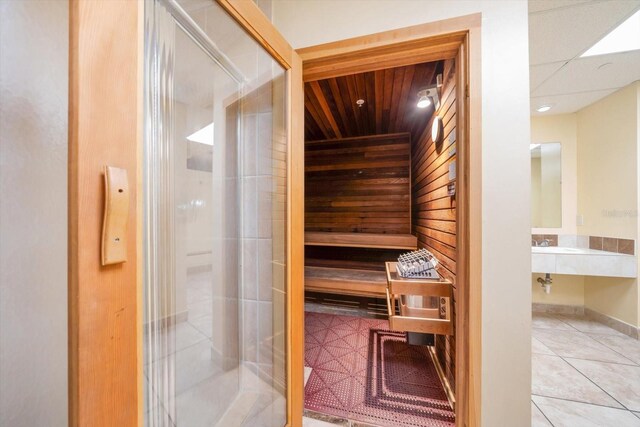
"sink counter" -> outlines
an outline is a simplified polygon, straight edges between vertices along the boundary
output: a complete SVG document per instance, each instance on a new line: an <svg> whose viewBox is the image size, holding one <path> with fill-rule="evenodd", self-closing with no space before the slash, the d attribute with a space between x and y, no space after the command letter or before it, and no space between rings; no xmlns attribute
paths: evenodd
<svg viewBox="0 0 640 427"><path fill-rule="evenodd" d="M575 275L634 278L637 277L637 264L635 256L584 248L556 247L552 246L549 247L532 247L532 273L549 273Z"/></svg>

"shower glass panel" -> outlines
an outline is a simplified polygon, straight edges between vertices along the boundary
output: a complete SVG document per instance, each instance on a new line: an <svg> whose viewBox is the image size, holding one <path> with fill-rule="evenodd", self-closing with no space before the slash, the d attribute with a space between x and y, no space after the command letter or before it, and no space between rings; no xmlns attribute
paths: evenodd
<svg viewBox="0 0 640 427"><path fill-rule="evenodd" d="M184 2L147 0L145 7L145 151L144 155L145 253L144 360L145 426L283 426L286 422L286 282L285 242L287 146L285 115L285 71L214 2Z"/></svg>

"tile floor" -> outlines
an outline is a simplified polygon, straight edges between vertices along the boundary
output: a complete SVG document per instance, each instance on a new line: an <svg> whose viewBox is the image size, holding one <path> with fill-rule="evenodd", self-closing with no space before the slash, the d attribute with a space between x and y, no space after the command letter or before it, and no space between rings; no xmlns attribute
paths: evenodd
<svg viewBox="0 0 640 427"><path fill-rule="evenodd" d="M532 327L532 427L587 427L591 426L640 427L640 342L602 324L583 316L575 316L534 313Z"/></svg>

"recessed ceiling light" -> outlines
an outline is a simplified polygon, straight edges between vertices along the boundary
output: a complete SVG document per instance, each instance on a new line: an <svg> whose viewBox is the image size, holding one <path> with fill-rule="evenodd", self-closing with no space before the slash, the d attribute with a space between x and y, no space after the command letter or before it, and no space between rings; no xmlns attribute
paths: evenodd
<svg viewBox="0 0 640 427"><path fill-rule="evenodd" d="M200 143L212 146L214 145L214 124L213 122L208 125L188 136L187 135L187 140Z"/></svg>
<svg viewBox="0 0 640 427"><path fill-rule="evenodd" d="M640 49L640 10L639 10L586 51L580 57L585 57L636 50Z"/></svg>
<svg viewBox="0 0 640 427"><path fill-rule="evenodd" d="M552 107L552 105L546 104L544 105L542 105L537 108L536 111L541 112L541 113L549 111Z"/></svg>

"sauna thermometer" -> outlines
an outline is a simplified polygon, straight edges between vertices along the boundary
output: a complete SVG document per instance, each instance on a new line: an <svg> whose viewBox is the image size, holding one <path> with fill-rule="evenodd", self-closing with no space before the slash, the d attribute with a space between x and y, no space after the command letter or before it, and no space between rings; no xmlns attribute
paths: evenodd
<svg viewBox="0 0 640 427"><path fill-rule="evenodd" d="M432 253L425 249L419 249L419 250L403 254L399 256L397 264L397 271L400 276L406 278L421 278L440 279L440 277L436 270L436 267L439 263L436 257Z"/></svg>

